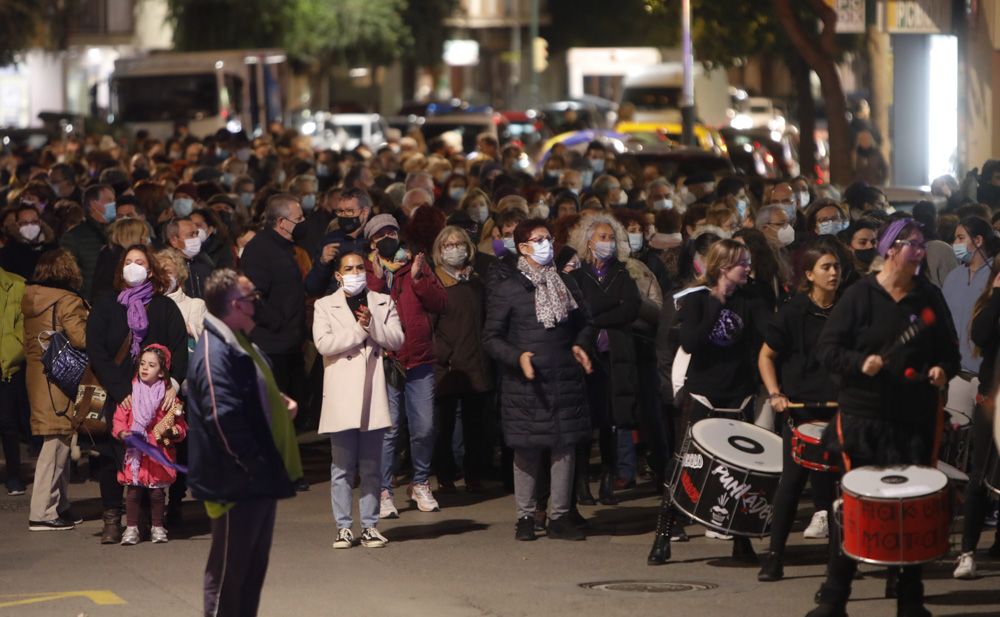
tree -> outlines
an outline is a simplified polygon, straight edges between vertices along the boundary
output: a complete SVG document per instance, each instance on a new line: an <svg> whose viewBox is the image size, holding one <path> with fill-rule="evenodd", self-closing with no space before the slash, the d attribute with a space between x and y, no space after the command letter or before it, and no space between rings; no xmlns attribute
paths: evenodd
<svg viewBox="0 0 1000 617"><path fill-rule="evenodd" d="M542 35L549 43L549 50L560 51L576 46L651 46L668 47L676 45L679 38L677 22L661 18L670 10L668 4L678 4L672 0L571 0L548 0L548 13L551 19L550 25L542 29Z"/></svg>
<svg viewBox="0 0 1000 617"><path fill-rule="evenodd" d="M13 63L17 54L34 47L55 50L62 50L66 48L79 0L0 0L0 67Z"/></svg>
<svg viewBox="0 0 1000 617"><path fill-rule="evenodd" d="M289 15L293 8L289 6L298 3L281 0L168 0L168 10L174 29L174 48L179 51L196 51L284 47Z"/></svg>

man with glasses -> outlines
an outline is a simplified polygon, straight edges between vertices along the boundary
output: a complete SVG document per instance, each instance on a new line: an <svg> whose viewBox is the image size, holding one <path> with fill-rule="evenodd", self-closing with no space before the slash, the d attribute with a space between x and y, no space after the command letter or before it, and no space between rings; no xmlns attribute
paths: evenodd
<svg viewBox="0 0 1000 617"><path fill-rule="evenodd" d="M338 227L324 236L320 243L321 249L318 255L314 257L313 264L305 280L305 290L311 296L319 297L337 290L338 284L333 274L341 255L353 252L363 255L369 253L368 244L364 238L363 230L370 217L373 204L368 192L358 188L348 188L341 192L334 211Z"/></svg>
<svg viewBox="0 0 1000 617"><path fill-rule="evenodd" d="M286 193L279 193L269 198L265 210L264 230L246 244L239 264L262 296L254 309L256 325L251 334L251 339L267 356L279 388L300 398L303 392L303 344L305 337L305 291L302 275L295 257L295 243L305 230L303 210L296 196ZM308 490L308 485L303 479L296 484L297 490Z"/></svg>

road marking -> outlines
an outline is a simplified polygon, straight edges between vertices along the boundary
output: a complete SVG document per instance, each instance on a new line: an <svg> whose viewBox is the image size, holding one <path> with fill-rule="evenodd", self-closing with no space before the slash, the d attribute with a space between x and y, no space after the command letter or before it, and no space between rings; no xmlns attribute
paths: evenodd
<svg viewBox="0 0 1000 617"><path fill-rule="evenodd" d="M111 590L84 590L82 591L56 592L25 594L0 594L0 608L4 608L39 603L52 601L75 597L82 597L88 599L96 605L125 605L125 601Z"/></svg>

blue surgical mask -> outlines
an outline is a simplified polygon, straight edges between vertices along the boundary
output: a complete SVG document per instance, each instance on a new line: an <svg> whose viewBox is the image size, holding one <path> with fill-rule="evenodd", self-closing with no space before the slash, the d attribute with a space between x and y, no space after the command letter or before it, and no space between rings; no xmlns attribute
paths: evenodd
<svg viewBox="0 0 1000 617"><path fill-rule="evenodd" d="M971 259L971 254L967 247L965 243L957 243L953 245L953 249L956 259L962 264L967 264Z"/></svg>
<svg viewBox="0 0 1000 617"><path fill-rule="evenodd" d="M193 209L194 201L190 198L180 197L174 199L172 205L174 211L177 216L183 218L189 216Z"/></svg>
<svg viewBox="0 0 1000 617"><path fill-rule="evenodd" d="M465 187L452 187L449 191L449 196L452 200L456 201L460 201L464 196L466 191Z"/></svg>
<svg viewBox="0 0 1000 617"><path fill-rule="evenodd" d="M605 166L605 159L592 159L589 161L594 174L598 175L604 172Z"/></svg>
<svg viewBox="0 0 1000 617"><path fill-rule="evenodd" d="M227 188L231 188L235 178L233 174L227 172L222 175L221 180L223 186Z"/></svg>
<svg viewBox="0 0 1000 617"><path fill-rule="evenodd" d="M745 219L748 206L747 200L741 199L736 201L736 208L738 212L741 219Z"/></svg>
<svg viewBox="0 0 1000 617"><path fill-rule="evenodd" d="M312 211L316 206L316 194L306 194L301 197L301 204L303 211Z"/></svg>
<svg viewBox="0 0 1000 617"><path fill-rule="evenodd" d="M531 243L532 251L531 258L538 264L544 266L550 264L553 258L553 247L551 241L547 240L543 240L541 241Z"/></svg>
<svg viewBox="0 0 1000 617"><path fill-rule="evenodd" d="M115 220L117 215L116 210L116 201L111 201L104 205L103 210L103 214L106 224L109 224Z"/></svg>
<svg viewBox="0 0 1000 617"><path fill-rule="evenodd" d="M326 177L330 175L330 171L328 165L321 163L317 163L316 168L316 175L319 177Z"/></svg>
<svg viewBox="0 0 1000 617"><path fill-rule="evenodd" d="M606 260L615 254L616 244L614 241L599 241L594 244L593 252L596 259L601 260Z"/></svg>
<svg viewBox="0 0 1000 617"><path fill-rule="evenodd" d="M835 235L844 229L845 223L839 220L833 221L823 221L819 223L818 228L819 235Z"/></svg>
<svg viewBox="0 0 1000 617"><path fill-rule="evenodd" d="M581 181L583 187L589 187L593 180L594 172L589 170L581 171Z"/></svg>
<svg viewBox="0 0 1000 617"><path fill-rule="evenodd" d="M255 194L251 192L244 192L239 195L240 202L243 206L249 208L252 204Z"/></svg>
<svg viewBox="0 0 1000 617"><path fill-rule="evenodd" d="M663 199L653 200L653 206L654 210L664 210L671 209L673 206L672 200L668 198Z"/></svg>
<svg viewBox="0 0 1000 617"><path fill-rule="evenodd" d="M642 249L643 245L643 234L640 232L628 232L628 238L630 249L633 253L637 253Z"/></svg>
<svg viewBox="0 0 1000 617"><path fill-rule="evenodd" d="M504 247L508 253L512 254L516 254L516 247L515 242L513 237L506 237L502 239Z"/></svg>

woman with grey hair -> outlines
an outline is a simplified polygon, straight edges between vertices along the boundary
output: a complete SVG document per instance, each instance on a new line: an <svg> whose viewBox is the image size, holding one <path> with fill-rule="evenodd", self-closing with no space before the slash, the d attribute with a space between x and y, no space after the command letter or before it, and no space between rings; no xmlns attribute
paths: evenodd
<svg viewBox="0 0 1000 617"><path fill-rule="evenodd" d="M602 466L599 494L599 501L607 506L618 503L613 494L617 456L616 428L635 428L638 418L636 360L631 328L640 311L641 299L638 289L626 266L630 252L627 233L620 223L609 214L599 213L583 217L570 236L569 243L581 258L582 266L571 274L580 288L582 296L590 311L589 325L597 332L593 362L593 371L586 380L592 425L600 429L599 442ZM582 442L577 451L577 490L583 504L589 493L587 472L591 442Z"/></svg>

